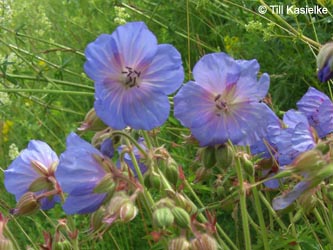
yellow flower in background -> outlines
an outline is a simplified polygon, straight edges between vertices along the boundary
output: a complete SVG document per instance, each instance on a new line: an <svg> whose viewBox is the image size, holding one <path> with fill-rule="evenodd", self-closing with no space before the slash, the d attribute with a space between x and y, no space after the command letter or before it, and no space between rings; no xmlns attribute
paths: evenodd
<svg viewBox="0 0 333 250"><path fill-rule="evenodd" d="M226 52L231 55L235 55L234 54L239 48L239 38L234 36L228 36L228 35L223 38L225 39L223 39Z"/></svg>
<svg viewBox="0 0 333 250"><path fill-rule="evenodd" d="M2 131L3 141L6 142L8 141L8 135L10 130L13 126L14 122L10 120L5 120L7 121L3 122L2 127Z"/></svg>

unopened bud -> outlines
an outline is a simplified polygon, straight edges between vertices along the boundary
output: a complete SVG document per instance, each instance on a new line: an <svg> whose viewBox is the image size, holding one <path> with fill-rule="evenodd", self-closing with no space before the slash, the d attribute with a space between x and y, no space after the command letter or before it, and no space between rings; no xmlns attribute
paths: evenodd
<svg viewBox="0 0 333 250"><path fill-rule="evenodd" d="M216 250L218 249L218 245L215 239L211 236L207 234L203 234L196 237L196 238L191 241L190 248L192 250Z"/></svg>
<svg viewBox="0 0 333 250"><path fill-rule="evenodd" d="M113 179L112 174L108 173L107 173L96 186L94 189L94 193L113 193L115 190L116 185Z"/></svg>
<svg viewBox="0 0 333 250"><path fill-rule="evenodd" d="M176 204L180 207L184 209L191 215L197 212L198 209L197 208L195 204L189 199L185 197L181 194L179 193L175 193L174 198L176 202Z"/></svg>
<svg viewBox="0 0 333 250"><path fill-rule="evenodd" d="M228 168L233 164L234 160L234 153L232 148L229 144L225 144L216 148L216 154L215 152L217 164L218 168L224 169Z"/></svg>
<svg viewBox="0 0 333 250"><path fill-rule="evenodd" d="M317 172L320 168L326 164L326 162L324 158L322 153L318 150L314 149L305 152L301 154L296 158L292 164L292 170L298 172Z"/></svg>
<svg viewBox="0 0 333 250"><path fill-rule="evenodd" d="M125 192L121 191L114 194L114 195L110 201L108 205L106 210L108 214L112 215L113 214L118 213L118 212L123 204L128 201L130 200L128 195Z"/></svg>
<svg viewBox="0 0 333 250"><path fill-rule="evenodd" d="M35 194L31 192L27 192L21 197L17 204L15 209L13 210L13 214L16 215L29 215L34 213L39 210L40 206L39 202L37 201L36 196Z"/></svg>
<svg viewBox="0 0 333 250"><path fill-rule="evenodd" d="M174 214L175 222L176 224L182 228L189 228L190 226L190 215L182 208L178 207L174 207L171 209L173 216Z"/></svg>
<svg viewBox="0 0 333 250"><path fill-rule="evenodd" d="M134 219L136 216L138 212L138 210L137 208L131 200L130 200L126 202L120 207L119 216L120 220L125 223L130 221Z"/></svg>
<svg viewBox="0 0 333 250"><path fill-rule="evenodd" d="M168 245L168 250L189 250L190 245L186 238L183 236L176 238L171 240Z"/></svg>
<svg viewBox="0 0 333 250"><path fill-rule="evenodd" d="M216 162L215 152L215 148L213 147L205 147L207 148L202 148L200 154L201 159L202 163L205 168L211 168L215 166Z"/></svg>
<svg viewBox="0 0 333 250"><path fill-rule="evenodd" d="M151 172L153 173L150 173L149 177L150 185L154 188L158 189L158 191L161 187L161 179L160 175L155 172Z"/></svg>
<svg viewBox="0 0 333 250"><path fill-rule="evenodd" d="M104 207L100 207L98 210L91 214L90 221L90 230L94 231L95 232L102 228L103 224L103 222L105 215L105 209Z"/></svg>
<svg viewBox="0 0 333 250"><path fill-rule="evenodd" d="M91 110L89 110L85 117L85 118L81 125L78 129L80 131L99 131L104 129L107 127L98 117L93 107Z"/></svg>
<svg viewBox="0 0 333 250"><path fill-rule="evenodd" d="M169 158L167 164L165 171L165 176L169 182L173 184L174 185L176 185L178 181L179 177L178 165L177 164L172 158Z"/></svg>
<svg viewBox="0 0 333 250"><path fill-rule="evenodd" d="M48 179L46 176L41 176L32 182L29 187L28 190L32 192L38 192L44 190L51 190L53 185Z"/></svg>
<svg viewBox="0 0 333 250"><path fill-rule="evenodd" d="M333 42L329 42L320 48L317 58L318 75L318 79L322 82L326 82L327 81L333 77Z"/></svg>
<svg viewBox="0 0 333 250"><path fill-rule="evenodd" d="M170 209L166 207L162 208L159 208L154 211L153 216L153 224L159 228L165 228L170 226L174 221L174 217Z"/></svg>

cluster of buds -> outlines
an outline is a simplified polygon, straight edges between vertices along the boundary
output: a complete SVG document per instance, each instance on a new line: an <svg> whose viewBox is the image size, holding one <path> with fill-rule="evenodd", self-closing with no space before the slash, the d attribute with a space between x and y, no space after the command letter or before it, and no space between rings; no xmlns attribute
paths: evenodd
<svg viewBox="0 0 333 250"><path fill-rule="evenodd" d="M208 178L212 175L212 170L215 166L221 172L223 172L229 168L234 164L234 156L235 154L232 146L228 143L221 145L216 145L215 147L211 147L200 148L198 151L198 156L201 166L197 169L196 174L196 182L202 181Z"/></svg>

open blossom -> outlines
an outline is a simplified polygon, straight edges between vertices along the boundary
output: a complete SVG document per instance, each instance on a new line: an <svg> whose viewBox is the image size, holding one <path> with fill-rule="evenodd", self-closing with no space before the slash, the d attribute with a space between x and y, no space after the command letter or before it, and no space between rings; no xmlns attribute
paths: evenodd
<svg viewBox="0 0 333 250"><path fill-rule="evenodd" d="M310 87L306 93L297 103L298 109L306 115L309 122L312 127L314 127L319 137L322 138L329 134L329 133L333 132L333 104L328 96L312 87Z"/></svg>
<svg viewBox="0 0 333 250"><path fill-rule="evenodd" d="M96 159L96 157L104 158L104 156L97 149L74 133L72 133L67 137L66 150L60 157L60 162L56 172L56 177L60 184L63 191L69 194L63 206L64 211L68 214L80 213L89 213L97 210L104 200L106 196L106 193L95 193L94 190L106 174L106 171Z"/></svg>
<svg viewBox="0 0 333 250"><path fill-rule="evenodd" d="M17 202L25 194L29 192L34 192L35 195L41 195L44 193L53 189L55 184L54 173L58 163L58 157L54 151L44 142L37 140L31 140L28 145L10 165L7 170L4 171L5 178L4 183L7 191L15 195ZM56 196L41 198L39 201L41 208L45 210L53 207L56 202L60 201L59 196L55 195Z"/></svg>
<svg viewBox="0 0 333 250"><path fill-rule="evenodd" d="M200 143L201 146L207 146L211 145L222 144L230 140L235 144L245 145L254 143L265 135L268 126L272 123L277 123L278 119L266 104L259 102L266 96L269 86L269 76L264 73L258 81L257 76L259 69L259 63L255 60L235 60L224 53L212 53L204 56L198 61L193 70L194 81L189 82L183 86L174 98L175 108L175 117L185 126L190 128L192 133Z"/></svg>
<svg viewBox="0 0 333 250"><path fill-rule="evenodd" d="M140 129L149 130L161 125L165 122L169 115L170 105L167 95L171 94L179 88L184 79L184 75L180 53L173 46L166 44L162 44L158 45L156 38L143 22L132 22L118 27L111 35L104 34L100 36L93 42L88 45L85 51L87 61L84 66L85 71L90 78L94 80L95 84L95 102L94 106L96 113L104 123L115 129L122 129L129 126L135 129Z"/></svg>

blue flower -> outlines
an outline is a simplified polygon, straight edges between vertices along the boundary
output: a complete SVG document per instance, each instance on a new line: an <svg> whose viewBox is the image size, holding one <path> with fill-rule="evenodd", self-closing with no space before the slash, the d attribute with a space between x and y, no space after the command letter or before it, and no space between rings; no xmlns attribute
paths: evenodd
<svg viewBox="0 0 333 250"><path fill-rule="evenodd" d="M281 166L287 165L291 163L295 158L303 152L310 150L316 146L316 141L313 132L305 115L298 111L290 110L284 114L283 121L287 128L281 130L281 132L273 141L277 147L278 155L278 161Z"/></svg>
<svg viewBox="0 0 333 250"><path fill-rule="evenodd" d="M192 133L200 143L200 146L211 146L224 143L231 139L233 144L239 144L241 145L252 144L264 136L267 132L267 127L273 122L277 122L277 118L274 113L270 110L266 104L259 102L266 96L269 86L269 76L264 73L258 81L257 76L259 69L259 63L255 60L235 60L224 53L212 53L204 56L198 61L193 70L193 74L195 81L191 81L184 85L174 98L175 110L175 117L185 126L190 128Z"/></svg>
<svg viewBox="0 0 333 250"><path fill-rule="evenodd" d="M27 148L23 150L20 154L10 165L7 170L4 171L5 178L4 183L7 191L15 195L17 202L26 192L33 192L37 195L40 195L55 188L54 172L58 163L58 157L54 151L44 142L36 140L31 140L29 143ZM60 201L60 197L56 195L54 196L41 198L39 201L42 209L46 210L52 208L56 202Z"/></svg>
<svg viewBox="0 0 333 250"><path fill-rule="evenodd" d="M95 102L94 106L97 114L103 122L115 129L122 129L129 126L135 129L139 129L150 130L163 124L169 116L170 104L167 95L171 94L179 88L184 78L184 73L180 54L173 46L166 44L162 44L158 45L156 38L143 22L132 22L119 27L110 35L104 34L100 36L93 42L88 45L85 51L87 61L84 66L85 71L90 78L94 80L95 84Z"/></svg>
<svg viewBox="0 0 333 250"><path fill-rule="evenodd" d="M67 146L66 151L61 154L59 165L55 174L58 181L63 191L69 194L63 206L64 211L68 214L72 214L76 213L81 214L86 213L90 213L98 209L104 200L107 194L105 193L95 193L94 190L106 174L106 171L101 164L96 158L104 159L104 155L90 144L82 139L74 133L71 133L67 138Z"/></svg>
<svg viewBox="0 0 333 250"><path fill-rule="evenodd" d="M310 87L305 95L297 102L297 106L299 110L305 114L311 126L314 127L319 137L322 138L329 134L329 133L333 132L333 104L328 96L312 87Z"/></svg>

